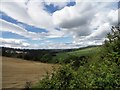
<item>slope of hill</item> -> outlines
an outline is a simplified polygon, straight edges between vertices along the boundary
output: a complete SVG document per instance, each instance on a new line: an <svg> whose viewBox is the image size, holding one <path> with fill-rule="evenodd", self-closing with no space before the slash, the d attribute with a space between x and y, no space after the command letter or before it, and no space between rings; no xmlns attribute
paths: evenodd
<svg viewBox="0 0 120 90"><path fill-rule="evenodd" d="M52 68L54 67L57 68L58 66L59 65L48 64L31 61L28 61L20 59L14 58L2 57L2 82L3 88L21 88L19 87L23 88L25 86L26 82L31 82L31 84L33 84L40 80L45 74L46 76L46 72L50 73L52 72Z"/></svg>
<svg viewBox="0 0 120 90"><path fill-rule="evenodd" d="M75 51L65 52L57 53L55 57L52 59L59 61L61 63L65 61L63 60L69 60L69 57L70 59L73 55L73 57L77 57L86 56L93 59L96 58L97 58L97 57L101 52L102 54L101 50L101 46L96 46L98 47L94 46L96 47L90 47L81 49L73 50Z"/></svg>
<svg viewBox="0 0 120 90"><path fill-rule="evenodd" d="M120 28L118 27L112 27L111 30L112 32L107 35L107 39L105 40L103 45L100 47L89 48L70 52L60 53L56 56L56 59L60 58L61 62L62 62L66 63L62 65L61 68L53 73L52 76L47 76L33 87L36 88L49 88L53 90L64 90L68 89L68 90L72 89L76 90L84 88L93 88L103 89L108 90L106 89L115 90L120 89L120 49Z"/></svg>
<svg viewBox="0 0 120 90"><path fill-rule="evenodd" d="M26 82L32 82L33 84L40 80L43 76L44 75L45 75L47 71L50 73L52 72L52 66L58 67L58 65L51 64L47 64L38 62L31 61L15 58L6 57L2 57L3 67L3 88L24 87ZM65 60L69 61L69 58L73 56L79 57L84 56L88 56L92 58L94 58L95 55L95 59L97 54L98 56L98 53L102 53L100 51L101 47L99 46L95 47L89 47L81 49L77 49L68 51L57 52L55 56L54 55L51 61L53 62L64 63ZM48 56L47 58L50 60L50 59ZM44 52L44 51L45 50L41 51ZM48 54L50 52L49 50ZM7 48L6 49L7 51ZM29 50L28 51L29 53Z"/></svg>
<svg viewBox="0 0 120 90"><path fill-rule="evenodd" d="M0 49L2 52L2 56L12 57L19 58L32 61L38 61L46 63L60 63L66 59L70 56L73 55L77 56L81 56L85 55L86 57L86 55L90 56L95 53L98 53L99 51L99 47L101 46L88 46L90 47L86 47L77 49L63 49L65 50L61 49L57 49L53 50L51 49L47 50L46 48L46 50L42 49L44 50L36 49L37 50L31 49L16 49L3 47L1 48Z"/></svg>

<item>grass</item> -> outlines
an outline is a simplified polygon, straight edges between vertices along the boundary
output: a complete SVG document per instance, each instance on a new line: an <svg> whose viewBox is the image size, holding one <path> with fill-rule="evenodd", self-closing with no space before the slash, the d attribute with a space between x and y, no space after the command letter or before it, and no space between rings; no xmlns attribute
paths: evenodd
<svg viewBox="0 0 120 90"><path fill-rule="evenodd" d="M93 60L100 57L97 56L101 53L101 48L103 48L99 46L97 47L91 47L83 49L73 51L60 53L56 54L56 57L55 55L54 60L57 60L61 62L66 59L70 56L72 55L80 57L81 56L88 56Z"/></svg>

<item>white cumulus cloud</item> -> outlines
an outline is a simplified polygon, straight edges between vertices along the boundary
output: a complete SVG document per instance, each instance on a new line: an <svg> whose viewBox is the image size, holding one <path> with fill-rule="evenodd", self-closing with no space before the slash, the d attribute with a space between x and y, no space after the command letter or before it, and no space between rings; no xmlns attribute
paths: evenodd
<svg viewBox="0 0 120 90"><path fill-rule="evenodd" d="M36 27L45 29L45 30L49 32L45 33L39 33L27 31L24 27L22 27L19 25L14 24L1 19L2 20L0 20L2 24L0 25L2 29L0 29L4 32L11 32L34 40L48 38L54 38L68 36L70 35L73 39L73 43L72 44L68 44L71 47L76 47L90 45L95 45L101 44L104 40L107 33L110 32L110 28L112 25L116 25L120 22L118 18L118 10L117 5L111 2L107 2L96 0L92 1L92 2L88 0L82 1L75 0L76 2L77 3L73 6L66 6L69 1L65 0L61 2L58 0L58 3L56 0L52 1L45 0L39 1L41 0L24 0L20 1L20 2L16 0L12 0L11 2L3 1L4 0L1 1L2 7L0 11L2 11L3 12L10 17L20 22ZM55 7L61 8L58 10L52 13L49 13L45 8L45 4L48 5L54 4L52 5ZM51 45L46 46L46 48L49 48L52 46L55 48L55 47L60 46L62 49L62 47L66 47L67 44L61 44L54 46L53 44ZM115 9L111 8L114 7Z"/></svg>

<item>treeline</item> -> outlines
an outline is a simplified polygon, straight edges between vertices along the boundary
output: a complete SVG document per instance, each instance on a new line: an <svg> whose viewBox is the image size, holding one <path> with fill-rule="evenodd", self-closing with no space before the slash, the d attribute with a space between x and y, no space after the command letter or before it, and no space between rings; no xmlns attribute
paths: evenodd
<svg viewBox="0 0 120 90"><path fill-rule="evenodd" d="M58 63L59 62L57 58L56 61L54 58L58 52L59 53L73 51L73 49L18 49L3 47L0 48L0 49L2 52L1 56L2 55L3 56L12 57L19 58L27 60L38 61L46 63Z"/></svg>
<svg viewBox="0 0 120 90"><path fill-rule="evenodd" d="M12 57L19 58L27 60L36 61L38 61L46 63L65 63L69 62L68 59L73 58L75 58L75 57L76 56L69 55L65 53L68 52L72 52L80 50L94 47L99 47L97 46L87 46L89 47L85 47L76 49L18 49L12 48L2 47L1 46L0 51L3 53L1 54L0 55L8 57ZM60 53L64 54L64 52L67 58L63 57L61 61L61 57L58 57ZM81 56L79 57L77 57L76 58L81 58Z"/></svg>
<svg viewBox="0 0 120 90"><path fill-rule="evenodd" d="M113 27L111 28L112 32L107 35L107 38L109 39L106 39L104 44L103 44L101 49L101 53L93 55L92 58L86 57L81 57L79 58L74 56L66 60L66 64L62 65L58 70L52 73L52 75L46 75L46 77L30 89L37 90L42 89L59 90L71 90L69 89L77 90L95 88L109 90L119 90L120 88L120 28L118 27Z"/></svg>

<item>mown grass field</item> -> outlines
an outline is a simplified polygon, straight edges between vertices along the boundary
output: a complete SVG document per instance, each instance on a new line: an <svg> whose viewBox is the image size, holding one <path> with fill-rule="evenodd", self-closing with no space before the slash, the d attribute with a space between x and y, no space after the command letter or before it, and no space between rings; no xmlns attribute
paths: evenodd
<svg viewBox="0 0 120 90"><path fill-rule="evenodd" d="M40 80L41 80L44 75L46 75L46 71L47 72L50 74L52 71L54 66L56 69L58 66L59 65L52 64L48 64L37 62L24 60L15 58L2 57L2 87L5 88L23 88L25 86L26 82L31 82L31 84L34 84Z"/></svg>

